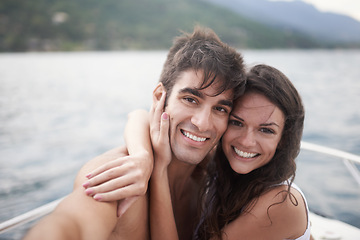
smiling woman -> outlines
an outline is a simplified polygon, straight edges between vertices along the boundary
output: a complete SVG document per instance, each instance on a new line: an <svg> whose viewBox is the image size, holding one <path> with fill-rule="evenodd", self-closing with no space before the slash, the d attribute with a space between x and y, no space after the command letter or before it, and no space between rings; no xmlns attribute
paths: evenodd
<svg viewBox="0 0 360 240"><path fill-rule="evenodd" d="M244 96L240 97L235 103L235 106L230 117L228 128L222 139L223 145L223 149L233 170L240 174L246 174L268 163L274 155L281 138L285 122L284 115L281 110L263 95L255 92L247 92Z"/></svg>
<svg viewBox="0 0 360 240"><path fill-rule="evenodd" d="M230 117L229 126L218 147L213 161L209 164L207 181L203 190L202 213L195 234L197 240L208 239L240 239L310 239L310 225L306 200L300 189L293 184L296 169L295 160L299 152L304 122L304 110L301 98L296 89L286 76L276 69L266 65L257 65L250 70L247 76L245 94L236 100Z"/></svg>

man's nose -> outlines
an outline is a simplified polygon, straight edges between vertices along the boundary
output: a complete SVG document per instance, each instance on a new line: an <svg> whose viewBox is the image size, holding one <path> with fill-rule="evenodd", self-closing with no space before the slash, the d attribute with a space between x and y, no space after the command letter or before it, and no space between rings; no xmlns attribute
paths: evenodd
<svg viewBox="0 0 360 240"><path fill-rule="evenodd" d="M213 123L212 122L211 110L207 109L204 109L197 111L192 118L192 124L194 124L199 130L203 132L208 130L211 128L212 128Z"/></svg>

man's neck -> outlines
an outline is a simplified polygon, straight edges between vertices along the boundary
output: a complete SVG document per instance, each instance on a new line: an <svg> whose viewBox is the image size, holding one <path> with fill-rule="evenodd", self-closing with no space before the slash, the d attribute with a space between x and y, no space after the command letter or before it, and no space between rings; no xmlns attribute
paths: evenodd
<svg viewBox="0 0 360 240"><path fill-rule="evenodd" d="M168 168L168 170L169 184L172 197L173 200L179 200L182 196L187 194L188 189L187 185L192 184L192 175L196 167L196 165L185 163L176 159L173 159L170 164Z"/></svg>

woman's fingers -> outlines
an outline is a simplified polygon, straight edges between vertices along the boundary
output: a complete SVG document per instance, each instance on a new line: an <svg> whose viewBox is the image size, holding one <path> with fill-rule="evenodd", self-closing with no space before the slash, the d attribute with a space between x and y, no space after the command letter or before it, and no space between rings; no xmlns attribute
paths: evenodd
<svg viewBox="0 0 360 240"><path fill-rule="evenodd" d="M83 187L86 188L93 187L104 183L111 180L116 179L120 177L125 174L127 169L126 169L123 167L119 167L113 166L107 170L91 178L83 184Z"/></svg>
<svg viewBox="0 0 360 240"><path fill-rule="evenodd" d="M95 200L103 202L123 200L128 198L137 197L145 194L139 189L141 188L136 185L137 184L131 184L124 187L111 191L103 193L104 192L92 194L92 196ZM138 193L139 194L134 194L134 193Z"/></svg>
<svg viewBox="0 0 360 240"><path fill-rule="evenodd" d="M119 159L115 159L117 160L112 161L101 166L97 168L91 172L87 175L85 176L89 179L96 179L96 177L102 174L110 169L111 169L119 165L120 163Z"/></svg>
<svg viewBox="0 0 360 240"><path fill-rule="evenodd" d="M95 169L85 176L89 179L90 179L114 167L119 166L124 162L123 160L128 154L127 155L127 150L126 148L122 146L123 147L118 147L107 152L101 155L100 157L106 157L112 159L107 163L106 163ZM118 157L114 158L114 156L119 156L119 154L123 155L122 157Z"/></svg>
<svg viewBox="0 0 360 240"><path fill-rule="evenodd" d="M161 117L161 124L159 136L157 140L153 145L155 160L156 163L158 167L162 167L166 166L167 167L170 162L171 158L171 152L169 138L169 115L165 112L164 112Z"/></svg>
<svg viewBox="0 0 360 240"><path fill-rule="evenodd" d="M131 157L124 157L120 162L120 167L113 167L86 181L83 185L86 194L95 198L93 199L104 201L110 201L119 200L130 197L142 195L146 194L148 180L145 175L144 169L139 168L137 162L132 161ZM110 166L114 166L111 163Z"/></svg>
<svg viewBox="0 0 360 240"><path fill-rule="evenodd" d="M125 176L121 176L114 179L110 180L98 185L86 188L85 193L90 196L94 196L99 193L105 194L111 192L115 192L119 189L128 185L132 183L132 180L128 178L130 177ZM123 197L119 196L118 200L122 198Z"/></svg>
<svg viewBox="0 0 360 240"><path fill-rule="evenodd" d="M163 144L169 145L169 115L165 112L163 112L161 118L160 135L160 142Z"/></svg>
<svg viewBox="0 0 360 240"><path fill-rule="evenodd" d="M150 128L152 133L161 131L160 130L160 124L161 116L163 112L165 103L166 95L166 94L164 91L161 96L160 101L157 102L155 106L153 106L151 111L150 112L150 117L151 121L150 124Z"/></svg>
<svg viewBox="0 0 360 240"><path fill-rule="evenodd" d="M85 191L86 194L93 197L95 200L102 201L115 201L130 197L143 195L147 192L147 187L140 183L136 181L136 176L130 177L126 175L121 177L108 181L100 185L88 188Z"/></svg>

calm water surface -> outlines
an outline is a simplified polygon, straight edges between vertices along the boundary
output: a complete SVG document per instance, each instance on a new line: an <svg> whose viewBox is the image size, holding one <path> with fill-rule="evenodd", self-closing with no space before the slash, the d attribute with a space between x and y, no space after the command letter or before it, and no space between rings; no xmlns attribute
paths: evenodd
<svg viewBox="0 0 360 240"><path fill-rule="evenodd" d="M0 221L3 221L63 196L71 192L73 180L81 165L95 156L111 148L123 143L123 129L127 113L136 108L146 108L150 107L152 90L157 83L166 54L165 50L156 52L109 52L0 54ZM278 68L289 77L302 95L306 110L304 140L354 153L360 155L360 70L358 66L360 62L360 51L324 50L301 51L297 50L277 50L255 51L243 51L246 64L266 63ZM296 181L306 194L311 209L360 227L360 187L351 177L341 162L333 158L304 151L300 154ZM0 236L0 239L20 239L28 225Z"/></svg>

